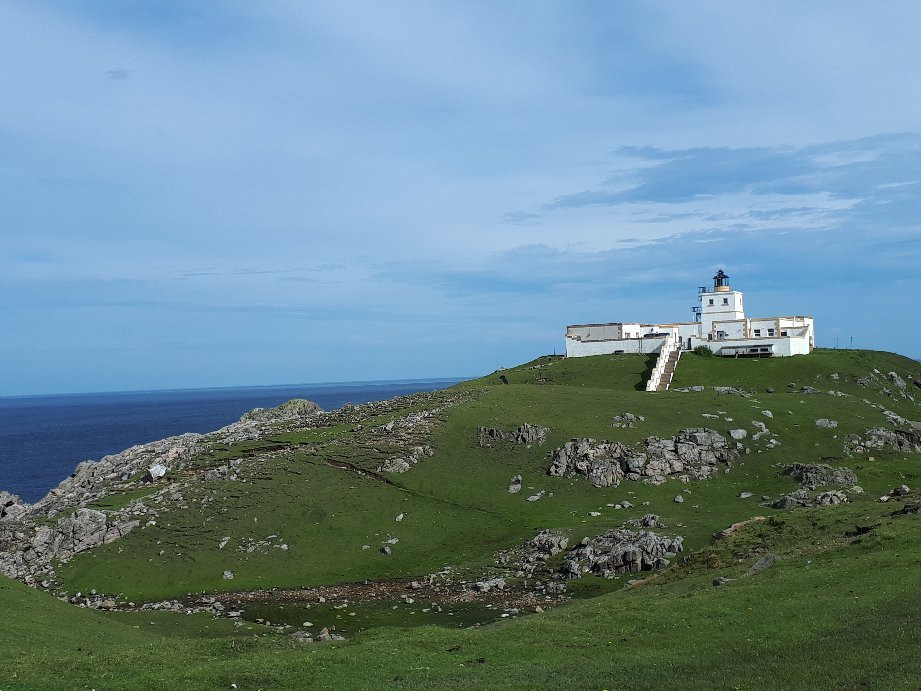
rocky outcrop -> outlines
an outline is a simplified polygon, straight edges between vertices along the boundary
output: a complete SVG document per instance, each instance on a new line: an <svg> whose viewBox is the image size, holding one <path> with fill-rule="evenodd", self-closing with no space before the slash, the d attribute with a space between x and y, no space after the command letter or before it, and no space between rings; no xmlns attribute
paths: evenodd
<svg viewBox="0 0 921 691"><path fill-rule="evenodd" d="M811 464L795 463L781 470L781 475L793 477L805 488L814 490L822 486L833 485L848 487L858 484L858 478L851 469L844 467L835 467L825 464Z"/></svg>
<svg viewBox="0 0 921 691"><path fill-rule="evenodd" d="M692 428L681 431L672 439L646 437L643 450L635 450L619 442L598 441L588 438L573 439L552 453L552 461L548 472L552 477L583 476L597 487L618 486L623 479L635 480L648 479L654 484L662 482L666 476L680 476L682 480L704 479L713 475L721 464L727 467L739 456L739 448L731 448L724 437L712 429Z"/></svg>
<svg viewBox="0 0 921 691"><path fill-rule="evenodd" d="M564 551L568 545L568 538L561 534L550 531L542 531L529 541L528 545L532 548L539 554L545 557L551 557Z"/></svg>
<svg viewBox="0 0 921 691"><path fill-rule="evenodd" d="M909 430L893 430L882 428L870 428L863 437L852 434L847 436L845 450L846 455L862 454L875 450L889 449L895 451L909 453L921 453L921 431L913 428Z"/></svg>
<svg viewBox="0 0 921 691"><path fill-rule="evenodd" d="M105 512L85 508L81 508L51 525L39 525L29 534L21 532L13 536L18 544L18 549L0 552L0 572L12 578L22 578L32 576L43 571L54 562L65 562L78 553L121 538L139 525L138 520L122 520L110 524Z"/></svg>
<svg viewBox="0 0 921 691"><path fill-rule="evenodd" d="M814 495L805 489L800 489L783 496L772 504L773 508L788 509L804 507L837 505L849 502L848 497L842 492L838 490L833 490L824 492Z"/></svg>
<svg viewBox="0 0 921 691"><path fill-rule="evenodd" d="M668 565L670 559L682 551L683 538L679 536L674 537L662 536L650 531L634 531L626 529L614 529L593 538L586 538L577 546L567 554L562 571L568 578L577 578L590 572L608 579L623 573L633 573L663 568Z"/></svg>
<svg viewBox="0 0 921 691"><path fill-rule="evenodd" d="M428 445L414 446L409 450L409 454L405 456L388 459L378 468L378 472L401 473L408 471L413 466L424 458L431 457L434 453L432 448Z"/></svg>
<svg viewBox="0 0 921 691"><path fill-rule="evenodd" d="M256 408L240 417L241 422L247 421L262 422L270 422L285 421L293 419L303 419L312 417L323 411L319 405L312 401L300 398L294 398L274 408Z"/></svg>
<svg viewBox="0 0 921 691"><path fill-rule="evenodd" d="M202 449L202 434L186 434L132 447L118 454L106 456L98 461L85 461L79 464L72 475L64 480L44 498L30 507L29 514L48 516L81 506L101 498L112 491L113 485L130 481L141 474L147 475L149 469L159 465L169 470L181 467Z"/></svg>
<svg viewBox="0 0 921 691"><path fill-rule="evenodd" d="M539 445L545 443L549 428L529 423L524 423L516 429L510 432L494 427L480 427L478 431L478 446L487 447L498 441L510 441L517 444L530 445Z"/></svg>
<svg viewBox="0 0 921 691"><path fill-rule="evenodd" d="M11 521L16 520L28 513L30 505L21 501L19 496L10 493L5 491L0 491L0 521Z"/></svg>

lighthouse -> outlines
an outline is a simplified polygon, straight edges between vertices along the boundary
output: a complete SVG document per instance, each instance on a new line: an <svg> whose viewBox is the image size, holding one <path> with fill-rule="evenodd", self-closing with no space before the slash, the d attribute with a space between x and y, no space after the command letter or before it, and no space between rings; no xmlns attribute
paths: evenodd
<svg viewBox="0 0 921 691"><path fill-rule="evenodd" d="M573 357L607 354L629 354L668 353L672 350L684 351L703 346L716 355L727 357L783 357L810 353L814 347L814 319L804 315L746 318L742 291L733 289L728 275L720 268L713 277L713 285L698 287L699 305L694 305L695 322L614 322L568 325L565 334L566 356Z"/></svg>
<svg viewBox="0 0 921 691"><path fill-rule="evenodd" d="M714 338L721 340L732 337L744 336L744 329L740 329L738 325L739 320L744 321L743 293L737 290L733 290L729 282L729 276L720 268L713 280L712 289L701 288L699 296L701 307L700 311L701 335L713 334Z"/></svg>

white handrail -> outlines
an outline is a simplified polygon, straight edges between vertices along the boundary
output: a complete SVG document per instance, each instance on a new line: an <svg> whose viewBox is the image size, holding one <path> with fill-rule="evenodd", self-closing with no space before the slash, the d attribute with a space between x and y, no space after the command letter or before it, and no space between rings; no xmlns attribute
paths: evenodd
<svg viewBox="0 0 921 691"><path fill-rule="evenodd" d="M670 332L667 336L662 346L655 366L646 387L646 391L656 391L663 375L665 367L671 354L676 348L676 338L674 332Z"/></svg>

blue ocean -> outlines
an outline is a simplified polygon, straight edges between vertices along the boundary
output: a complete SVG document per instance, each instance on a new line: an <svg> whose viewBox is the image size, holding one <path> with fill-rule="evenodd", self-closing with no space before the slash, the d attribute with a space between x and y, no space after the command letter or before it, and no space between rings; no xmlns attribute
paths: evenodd
<svg viewBox="0 0 921 691"><path fill-rule="evenodd" d="M444 388L461 380L457 379L435 379L256 387L10 397L0 397L0 489L20 495L25 501L35 502L71 473L82 460L96 460L134 445L188 432L209 432L239 419L242 414L256 407L273 407L293 398L304 398L314 401L325 410L332 410L346 403L356 404L388 399L395 396Z"/></svg>

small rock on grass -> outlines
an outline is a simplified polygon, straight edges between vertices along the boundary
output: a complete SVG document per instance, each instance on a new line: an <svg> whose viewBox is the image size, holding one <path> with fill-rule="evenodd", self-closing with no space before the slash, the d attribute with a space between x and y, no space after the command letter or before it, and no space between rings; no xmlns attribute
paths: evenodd
<svg viewBox="0 0 921 691"><path fill-rule="evenodd" d="M767 554L758 559L745 574L745 576L752 576L762 572L773 566L779 559L778 555L771 554Z"/></svg>

